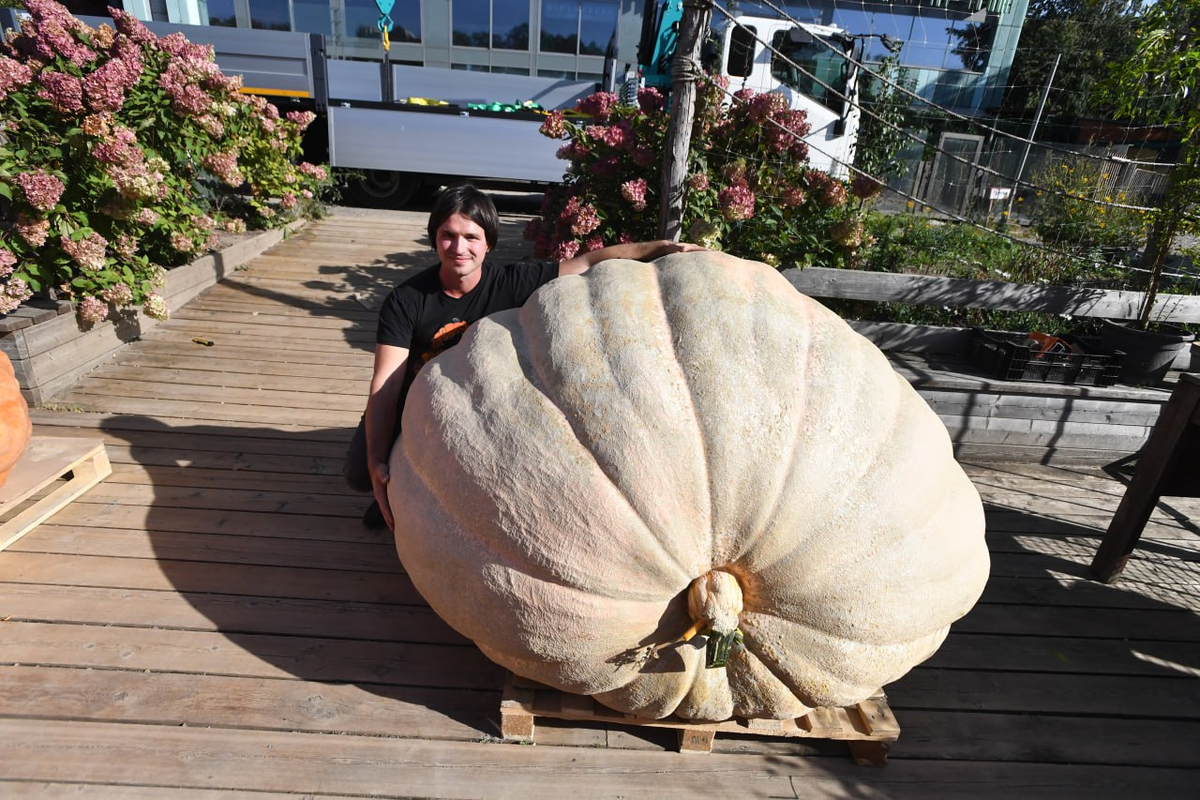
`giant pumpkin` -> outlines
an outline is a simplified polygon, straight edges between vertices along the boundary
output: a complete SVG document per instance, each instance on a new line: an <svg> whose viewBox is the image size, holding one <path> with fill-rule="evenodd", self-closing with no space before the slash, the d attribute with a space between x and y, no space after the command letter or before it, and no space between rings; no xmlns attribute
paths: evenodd
<svg viewBox="0 0 1200 800"><path fill-rule="evenodd" d="M21 394L19 385L11 362L6 354L0 352L0 486L4 485L9 472L19 459L28 443L32 432L27 403Z"/></svg>
<svg viewBox="0 0 1200 800"><path fill-rule="evenodd" d="M767 266L709 252L670 255L650 264L616 259L542 287L524 307L479 321L458 345L425 366L407 398L402 434L392 452L389 497L395 514L397 550L413 582L435 611L497 663L523 676L639 716L718 720L733 716L788 718L820 706L858 703L932 654L982 592L989 566L979 496L954 459L945 426L874 346Z"/></svg>

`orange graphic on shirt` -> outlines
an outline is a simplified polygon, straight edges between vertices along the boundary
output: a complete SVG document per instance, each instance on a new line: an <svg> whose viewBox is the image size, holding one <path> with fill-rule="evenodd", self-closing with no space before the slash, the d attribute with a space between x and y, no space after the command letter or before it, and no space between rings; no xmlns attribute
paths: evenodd
<svg viewBox="0 0 1200 800"><path fill-rule="evenodd" d="M433 336L429 346L421 355L421 362L417 370L434 357L458 343L470 323L462 320L455 320L442 326Z"/></svg>

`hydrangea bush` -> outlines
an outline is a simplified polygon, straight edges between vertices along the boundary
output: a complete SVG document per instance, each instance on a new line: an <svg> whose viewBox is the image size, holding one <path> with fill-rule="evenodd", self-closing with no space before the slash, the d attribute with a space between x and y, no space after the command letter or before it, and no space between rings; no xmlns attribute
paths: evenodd
<svg viewBox="0 0 1200 800"><path fill-rule="evenodd" d="M810 130L803 111L789 110L782 95L741 90L732 95L732 102L724 104L726 84L712 76L701 84L696 105L683 214L684 238L717 250L779 266L840 266L851 259L864 240L859 204L849 202L852 191L874 193L876 186L852 186L808 165L808 148L802 138ZM636 106L620 104L612 93L596 93L580 101L573 116L554 111L540 128L547 137L566 140L557 155L570 163L564 183L546 191L540 214L529 223L525 233L540 257L563 259L615 243L657 238L660 197L660 171L669 119L663 94L653 88L640 89Z"/></svg>
<svg viewBox="0 0 1200 800"><path fill-rule="evenodd" d="M139 305L151 317L165 318L169 312L159 290L169 269L212 247L215 231L274 226L309 210L330 182L325 167L300 162L301 134L314 118L310 111L281 114L263 98L240 93L241 79L221 74L210 47L191 44L181 33L159 38L127 12L109 8L116 27L86 25L52 0L25 0L30 17L0 45L0 206L4 224L0 231L0 313L7 313L36 292L52 292L75 301L82 323L97 323L115 309Z"/></svg>

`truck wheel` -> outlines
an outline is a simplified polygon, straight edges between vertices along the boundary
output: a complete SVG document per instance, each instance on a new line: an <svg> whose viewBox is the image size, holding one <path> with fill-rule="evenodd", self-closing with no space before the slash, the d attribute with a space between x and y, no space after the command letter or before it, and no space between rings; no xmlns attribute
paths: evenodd
<svg viewBox="0 0 1200 800"><path fill-rule="evenodd" d="M363 170L361 178L351 181L347 187L347 194L350 199L371 207L401 207L411 202L422 187L421 177L415 174L385 170Z"/></svg>

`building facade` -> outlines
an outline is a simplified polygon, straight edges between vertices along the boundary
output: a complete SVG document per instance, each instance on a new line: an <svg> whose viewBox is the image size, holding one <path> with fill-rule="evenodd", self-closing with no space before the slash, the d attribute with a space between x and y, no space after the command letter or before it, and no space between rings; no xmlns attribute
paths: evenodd
<svg viewBox="0 0 1200 800"><path fill-rule="evenodd" d="M436 67L600 81L603 73L605 52L611 40L615 43L619 74L636 63L645 0L397 0L390 13L393 24L389 57L394 62ZM871 64L887 54L885 42L903 42L899 56L916 82L916 93L934 103L964 114L978 114L998 104L1008 76L1029 0L805 0L778 4L797 20L838 26L850 34L862 37L865 60ZM379 60L383 55L377 0L124 0L125 8L144 20L302 31L324 34L331 58ZM774 16L772 8L746 0L736 5L742 13Z"/></svg>

